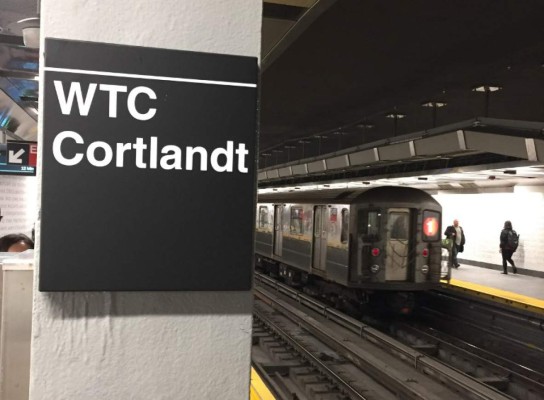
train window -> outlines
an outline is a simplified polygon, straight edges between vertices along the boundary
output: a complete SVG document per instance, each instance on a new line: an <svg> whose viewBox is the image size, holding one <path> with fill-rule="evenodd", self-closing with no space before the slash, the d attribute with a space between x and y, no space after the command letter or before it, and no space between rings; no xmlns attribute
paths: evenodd
<svg viewBox="0 0 544 400"><path fill-rule="evenodd" d="M423 213L422 229L424 241L435 241L440 239L440 231L441 233L440 224L441 216L439 212L427 210L426 209Z"/></svg>
<svg viewBox="0 0 544 400"><path fill-rule="evenodd" d="M302 234L304 233L303 222L303 209L300 207L291 207L290 231L290 233L295 234Z"/></svg>
<svg viewBox="0 0 544 400"><path fill-rule="evenodd" d="M381 240L380 232L381 220L381 211L377 210L360 210L358 213L358 231L361 238L364 242L373 242Z"/></svg>
<svg viewBox="0 0 544 400"><path fill-rule="evenodd" d="M399 240L408 240L409 213L390 212L389 215L388 227L389 233L389 238Z"/></svg>
<svg viewBox="0 0 544 400"><path fill-rule="evenodd" d="M348 241L348 233L349 215L349 211L347 208L343 208L341 212L341 243L347 243Z"/></svg>
<svg viewBox="0 0 544 400"><path fill-rule="evenodd" d="M269 220L269 211L267 206L260 206L259 209L259 228L268 228Z"/></svg>

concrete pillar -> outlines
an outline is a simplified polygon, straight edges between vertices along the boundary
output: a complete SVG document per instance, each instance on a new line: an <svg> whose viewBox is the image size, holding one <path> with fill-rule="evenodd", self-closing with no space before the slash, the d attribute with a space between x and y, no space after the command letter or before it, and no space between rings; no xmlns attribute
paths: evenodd
<svg viewBox="0 0 544 400"><path fill-rule="evenodd" d="M165 399L242 399L248 397L250 369L251 323L252 296L250 292L112 292L41 293L37 289L35 278L30 390L30 400ZM108 0L41 0L41 30L42 50L44 37L251 56L259 56L262 0L137 0L132 2ZM36 271L39 275L39 251L38 247Z"/></svg>

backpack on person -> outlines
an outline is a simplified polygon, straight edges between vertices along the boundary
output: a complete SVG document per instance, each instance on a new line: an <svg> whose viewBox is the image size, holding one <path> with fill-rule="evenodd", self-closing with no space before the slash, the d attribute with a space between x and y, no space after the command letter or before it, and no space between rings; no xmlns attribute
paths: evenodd
<svg viewBox="0 0 544 400"><path fill-rule="evenodd" d="M508 231L507 238L507 245L514 253L517 249L519 244L519 235L514 229Z"/></svg>

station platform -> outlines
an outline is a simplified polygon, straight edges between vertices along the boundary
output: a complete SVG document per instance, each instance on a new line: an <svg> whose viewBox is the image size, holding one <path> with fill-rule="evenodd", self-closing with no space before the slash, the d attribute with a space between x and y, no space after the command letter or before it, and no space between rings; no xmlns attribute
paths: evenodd
<svg viewBox="0 0 544 400"><path fill-rule="evenodd" d="M275 398L260 377L253 367L251 369L250 399L251 400L275 400Z"/></svg>
<svg viewBox="0 0 544 400"><path fill-rule="evenodd" d="M444 285L450 289L468 292L476 296L483 296L494 301L531 311L540 314L544 314L544 279L537 277L519 274L514 274L510 272L506 275L497 270L471 266L462 264L460 268L452 270L452 280Z"/></svg>

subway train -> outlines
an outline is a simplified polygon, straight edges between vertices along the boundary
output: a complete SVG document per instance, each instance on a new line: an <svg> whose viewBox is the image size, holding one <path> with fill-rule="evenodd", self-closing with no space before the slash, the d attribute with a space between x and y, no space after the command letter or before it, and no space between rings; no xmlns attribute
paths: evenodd
<svg viewBox="0 0 544 400"><path fill-rule="evenodd" d="M447 269L447 257L443 257L441 237L441 206L433 197L424 191L412 187L372 187L366 190L273 192L259 195L256 213L256 232L255 237L256 267L281 278L290 285L304 287L306 291L340 302L356 305L380 305L390 310L408 314L416 306L416 292L438 288L443 271Z"/></svg>

